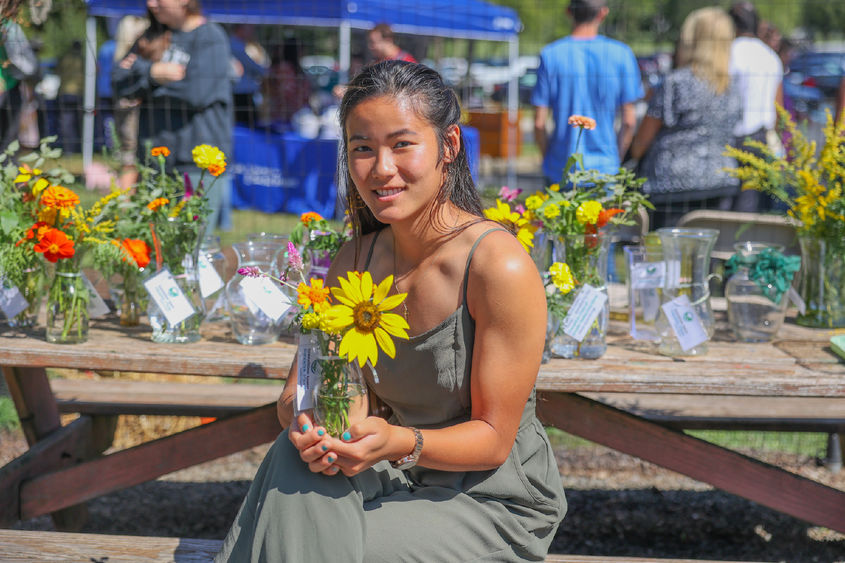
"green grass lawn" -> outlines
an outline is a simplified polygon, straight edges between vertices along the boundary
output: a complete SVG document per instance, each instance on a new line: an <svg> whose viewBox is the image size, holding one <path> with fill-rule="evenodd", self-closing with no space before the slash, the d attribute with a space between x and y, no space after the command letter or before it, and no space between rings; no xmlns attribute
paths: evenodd
<svg viewBox="0 0 845 563"><path fill-rule="evenodd" d="M0 432L8 430L17 429L19 426L19 420L12 400L9 396L0 395Z"/></svg>

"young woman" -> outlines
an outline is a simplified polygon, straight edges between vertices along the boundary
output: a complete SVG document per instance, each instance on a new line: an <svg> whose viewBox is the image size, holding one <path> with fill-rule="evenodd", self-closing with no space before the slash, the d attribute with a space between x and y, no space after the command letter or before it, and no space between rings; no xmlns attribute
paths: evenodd
<svg viewBox="0 0 845 563"><path fill-rule="evenodd" d="M739 181L726 173L725 168L736 167L736 160L722 155L726 145L734 144L733 126L742 116L742 104L739 92L731 82L729 64L734 27L730 17L720 8L711 7L692 11L683 23L675 60L677 66L655 90L632 144L631 156L642 159L639 172L647 178L643 188L655 206L650 223L653 227L674 226L679 218L689 210L702 208L730 210L740 189Z"/></svg>
<svg viewBox="0 0 845 563"><path fill-rule="evenodd" d="M328 276L332 285L349 270L369 271L376 282L394 274L394 291L406 293L410 340L396 340L396 358L379 357L377 382L366 373L371 391L393 411L387 419L371 416L353 424L346 439L332 438L303 413L294 418L292 407L297 373L293 366L279 402L279 419L286 429L271 448L226 539L218 561L542 561L566 507L553 452L535 413L534 384L541 360L546 322L543 286L533 262L512 234L482 218L479 199L471 178L459 126L460 110L456 97L434 70L414 63L387 61L364 68L350 83L339 110L343 134L340 167L355 233L354 241L341 250Z"/></svg>

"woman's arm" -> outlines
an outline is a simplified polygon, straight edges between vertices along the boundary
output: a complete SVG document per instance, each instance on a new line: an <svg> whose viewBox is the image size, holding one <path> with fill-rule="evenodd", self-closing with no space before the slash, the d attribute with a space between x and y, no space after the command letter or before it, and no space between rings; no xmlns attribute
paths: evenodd
<svg viewBox="0 0 845 563"><path fill-rule="evenodd" d="M632 158L638 159L643 157L651 145L656 135L662 126L663 123L660 119L647 115L643 119L634 137L631 147L630 153Z"/></svg>

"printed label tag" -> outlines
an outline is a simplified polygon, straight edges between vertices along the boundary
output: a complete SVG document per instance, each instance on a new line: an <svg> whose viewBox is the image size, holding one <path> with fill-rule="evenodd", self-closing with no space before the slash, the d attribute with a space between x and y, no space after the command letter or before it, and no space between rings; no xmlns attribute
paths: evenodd
<svg viewBox="0 0 845 563"><path fill-rule="evenodd" d="M794 288L790 286L789 290L787 291L787 295L790 300L797 308L800 314L805 314L806 308L805 302L798 292Z"/></svg>
<svg viewBox="0 0 845 563"><path fill-rule="evenodd" d="M687 295L682 295L662 305L661 308L666 316L669 323L676 336L683 351L687 351L708 340L707 334L699 318L691 304Z"/></svg>
<svg viewBox="0 0 845 563"><path fill-rule="evenodd" d="M297 413L314 408L314 390L319 386L320 380L320 376L317 359L318 351L316 337L310 334L304 334L300 336L298 352L297 388L296 393L296 411Z"/></svg>
<svg viewBox="0 0 845 563"><path fill-rule="evenodd" d="M207 298L219 290L224 287L224 283L219 274L205 255L201 255L199 259L198 269L199 273L199 280L200 292L203 299Z"/></svg>
<svg viewBox="0 0 845 563"><path fill-rule="evenodd" d="M588 284L584 284L580 289L564 320L564 333L581 342L600 313L608 298L606 294Z"/></svg>
<svg viewBox="0 0 845 563"><path fill-rule="evenodd" d="M8 320L12 319L25 310L30 305L16 286L6 287L0 279L0 308Z"/></svg>
<svg viewBox="0 0 845 563"><path fill-rule="evenodd" d="M254 314L253 306L269 317L275 322L279 320L290 308L292 304L290 300L272 280L262 276L258 278L244 278L241 282L241 287L244 291L247 303Z"/></svg>
<svg viewBox="0 0 845 563"><path fill-rule="evenodd" d="M663 287L666 274L666 262L643 262L634 264L631 273L631 283L633 289L655 289Z"/></svg>
<svg viewBox="0 0 845 563"><path fill-rule="evenodd" d="M89 298L87 310L90 318L100 318L108 314L111 310L103 299L99 294L91 281L83 274L82 277L83 281L89 292Z"/></svg>
<svg viewBox="0 0 845 563"><path fill-rule="evenodd" d="M169 325L174 326L196 314L195 310L190 301L182 291L169 269L166 267L144 281L144 286L151 297L164 314Z"/></svg>

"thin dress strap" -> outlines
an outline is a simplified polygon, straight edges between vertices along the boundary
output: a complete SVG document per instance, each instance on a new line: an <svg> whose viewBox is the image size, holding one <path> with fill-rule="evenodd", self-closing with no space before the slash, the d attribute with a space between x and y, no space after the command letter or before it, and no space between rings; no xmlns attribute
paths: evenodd
<svg viewBox="0 0 845 563"><path fill-rule="evenodd" d="M373 253L376 242L383 229L382 230L376 231L370 247L368 252L363 270L366 271L368 270Z"/></svg>
<svg viewBox="0 0 845 563"><path fill-rule="evenodd" d="M471 263L475 250L483 239L492 232L499 231L510 232L502 228L491 228L479 236L471 248L467 258L463 283L463 299L462 303L466 305L469 271Z"/></svg>

